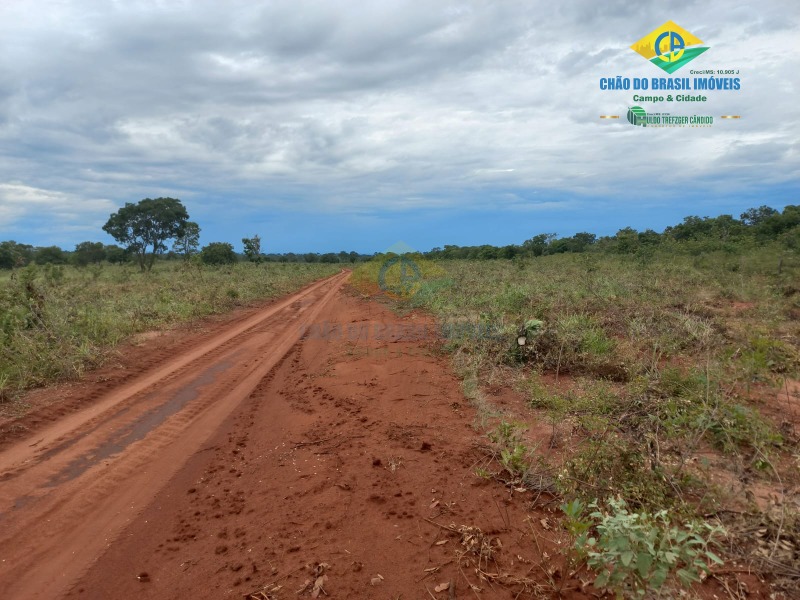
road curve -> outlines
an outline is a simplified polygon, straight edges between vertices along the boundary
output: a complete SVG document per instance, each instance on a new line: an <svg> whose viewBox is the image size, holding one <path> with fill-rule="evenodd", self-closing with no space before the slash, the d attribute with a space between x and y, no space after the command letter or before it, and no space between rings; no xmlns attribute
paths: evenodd
<svg viewBox="0 0 800 600"><path fill-rule="evenodd" d="M240 322L107 393L90 407L68 416L0 452L0 596L6 599L59 598L83 573L124 528L216 430L220 423L248 396L266 374L299 341L304 327L312 323L350 274L346 271L314 284Z"/></svg>

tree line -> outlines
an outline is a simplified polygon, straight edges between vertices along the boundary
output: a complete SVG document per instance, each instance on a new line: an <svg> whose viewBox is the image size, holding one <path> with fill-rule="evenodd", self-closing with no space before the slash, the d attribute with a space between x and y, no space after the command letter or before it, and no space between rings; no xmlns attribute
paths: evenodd
<svg viewBox="0 0 800 600"><path fill-rule="evenodd" d="M190 260L212 265L231 264L241 260L259 262L355 263L370 259L373 255L342 251L338 253L263 253L259 235L241 239L245 250L238 254L229 242L213 242L199 248L200 225L192 221L180 200L171 198L146 198L136 204L128 203L110 216L103 229L121 245L87 241L77 244L74 250L66 251L57 246L36 247L12 241L0 241L0 269L9 269L30 264L68 264L83 266L104 262L115 263L135 262L142 271L149 270L157 259ZM601 237L584 231L561 239L554 233L538 234L520 244L467 246L447 245L424 253L428 258L489 260L540 256L564 253L603 252L622 254L646 253L661 248L699 252L715 250L735 251L747 245L778 241L788 249L800 250L800 206L790 204L780 211L766 205L746 210L738 219L726 214L715 217L690 216L659 233L651 229L640 231L626 226L614 235Z"/></svg>
<svg viewBox="0 0 800 600"><path fill-rule="evenodd" d="M714 217L688 216L679 224L667 227L661 234L649 228L642 232L630 227L621 228L615 235L600 237L588 232L581 232L569 237L559 237L553 233L538 234L518 245L495 246L491 245L469 246L446 245L442 248L435 248L424 254L430 258L453 259L511 259L515 257L534 257L563 253L604 252L619 254L633 254L649 252L659 248L696 253L715 250L734 251L748 245L779 241L788 249L800 250L800 206L788 205L781 212L766 205L746 210L737 220L731 214Z"/></svg>
<svg viewBox="0 0 800 600"><path fill-rule="evenodd" d="M57 246L36 247L11 240L0 242L0 269L10 269L31 264L45 264L85 266L104 262L115 263L135 262L144 271L150 270L157 259L174 259L193 260L212 265L233 264L240 260L255 262L299 262L352 263L369 257L355 252L287 254L266 254L262 252L260 235L256 234L249 238L241 238L244 249L241 254L235 252L233 245L227 242L213 242L199 248L200 227L198 223L189 220L188 212L179 199L161 197L153 199L146 198L136 203L127 203L111 216L102 229L122 245L88 241L77 244L73 251L64 250ZM168 242L173 242L170 250Z"/></svg>
<svg viewBox="0 0 800 600"><path fill-rule="evenodd" d="M81 267L99 263L122 264L135 262L134 256L124 248L114 244L106 244L88 241L77 244L74 250L65 250L57 246L35 246L10 240L0 242L0 269L9 269L23 267L30 264L38 264L71 265ZM190 248L188 253L182 250L170 250L156 257L156 261L171 261L186 260L186 256L205 264L227 264L250 261L252 256L254 262L353 264L368 260L374 256L350 251L322 253L264 253L250 256L245 252L236 252L232 244L217 241L194 251Z"/></svg>

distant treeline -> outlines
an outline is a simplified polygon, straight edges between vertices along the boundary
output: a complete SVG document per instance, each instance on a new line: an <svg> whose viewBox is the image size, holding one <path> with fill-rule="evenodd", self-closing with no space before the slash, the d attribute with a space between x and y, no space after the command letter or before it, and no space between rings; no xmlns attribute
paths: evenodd
<svg viewBox="0 0 800 600"><path fill-rule="evenodd" d="M636 254L660 248L699 253L705 251L720 250L733 252L749 244L760 244L780 240L789 249L800 249L800 206L790 204L781 211L765 206L750 209L741 214L739 219L727 214L716 217L688 216L681 223L667 228L661 234L651 229L639 231L629 227L621 229L613 236L598 237L594 234L586 232L559 238L556 234L544 233L536 235L519 245L495 246L490 245L472 246L447 245L424 253L428 258L447 259L511 259L515 257L533 257L563 253L602 252L625 254ZM88 241L80 243L70 252L57 246L37 247L12 241L2 241L0 245L0 268L7 269L34 264L68 264L83 266L104 262L125 263L133 258L129 251L119 246ZM341 263L355 263L370 259L373 255L342 251L337 253L277 253L261 254L261 260L269 262ZM174 251L159 256L159 260L178 260L184 258ZM245 254L236 254L238 260L246 260Z"/></svg>
<svg viewBox="0 0 800 600"><path fill-rule="evenodd" d="M77 244L74 250L68 251L57 246L37 247L12 241L2 241L0 245L0 269L8 269L22 267L31 264L43 265L47 264L84 266L106 262L113 264L132 262L133 256L129 251L116 245L105 245L100 242L84 242ZM373 255L365 255L354 252L342 252L336 253L305 253L263 254L261 260L272 262L337 263L353 263L369 259ZM159 261L166 260L183 260L183 256L178 253L171 251L157 257ZM238 260L244 261L248 259L244 253L236 254Z"/></svg>
<svg viewBox="0 0 800 600"><path fill-rule="evenodd" d="M778 240L784 242L787 248L800 249L800 206L788 205L782 212L766 206L747 210L737 219L730 215L711 217L688 216L680 224L668 227L661 234L651 229L641 231L628 227L621 229L613 236L598 237L593 233L581 232L569 237L560 238L555 234L538 234L520 245L494 246L490 245L472 246L447 245L442 248L435 248L425 254L428 258L447 259L511 259L518 256L540 256L564 253L601 252L632 254L647 252L657 248L681 250L696 254L705 251L720 250L734 252L748 244L760 244Z"/></svg>

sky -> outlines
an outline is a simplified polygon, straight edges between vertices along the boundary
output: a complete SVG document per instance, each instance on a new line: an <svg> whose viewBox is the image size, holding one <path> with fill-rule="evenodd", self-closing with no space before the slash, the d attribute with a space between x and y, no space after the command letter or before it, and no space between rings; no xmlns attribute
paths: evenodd
<svg viewBox="0 0 800 600"><path fill-rule="evenodd" d="M740 214L744 209L765 204L778 208L800 202L800 117L798 59L800 48L800 7L795 0L634 2L617 0L434 2L386 0L335 1L77 0L0 0L0 239L70 248L83 240L113 242L101 229L110 214L126 203L159 196L179 197L201 227L201 243L226 240L241 249L241 238L260 234L264 252L380 251L401 240L420 251L443 245L510 244L547 232L570 235L583 230L607 236L626 226L660 230L688 215ZM688 69L737 69L742 89L708 92L705 104L658 104L674 114L708 114L716 117L709 128L641 128L624 119L634 91L601 91L600 77L658 77L667 75L631 50L629 46L669 19L700 38L710 49L673 76L689 76ZM599 119L600 114L620 114L621 120ZM742 116L737 121L717 118L728 113Z"/></svg>

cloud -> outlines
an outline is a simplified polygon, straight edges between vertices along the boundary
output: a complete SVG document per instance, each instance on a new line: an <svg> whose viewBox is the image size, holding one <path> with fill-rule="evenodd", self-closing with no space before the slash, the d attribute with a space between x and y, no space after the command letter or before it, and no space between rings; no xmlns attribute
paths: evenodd
<svg viewBox="0 0 800 600"><path fill-rule="evenodd" d="M550 203L572 211L590 197L612 198L619 208L643 200L677 198L687 186L711 199L738 190L746 194L769 185L797 184L800 110L796 103L792 54L799 27L780 0L764 0L756 10L717 2L684 1L671 4L667 13L655 3L577 1L570 3L511 1L503 3L387 1L376 2L278 1L268 2L44 0L36 5L10 0L0 5L0 154L0 218L5 229L22 222L38 202L57 208L39 217L54 224L87 217L98 223L113 207L148 196L179 196L203 216L236 199L236 215L247 222L271 210L368 215L446 209L471 210L490 204L510 213L550 210ZM743 119L703 130L671 129L644 131L622 123L599 122L599 113L624 114L630 95L599 91L598 78L620 74L649 77L661 75L627 47L668 18L680 23L712 46L698 61L704 67L741 69L741 93L715 92L703 106L674 106L675 112L695 109L711 114L743 114Z"/></svg>
<svg viewBox="0 0 800 600"><path fill-rule="evenodd" d="M100 214L105 214L106 218L114 209L114 203L106 199L86 199L58 191L41 189L17 183L0 183L0 227L7 227L15 221L28 219L45 227L51 227L57 222L59 228L74 227L83 228L87 226L86 220L95 221ZM91 225L96 228L97 223Z"/></svg>

